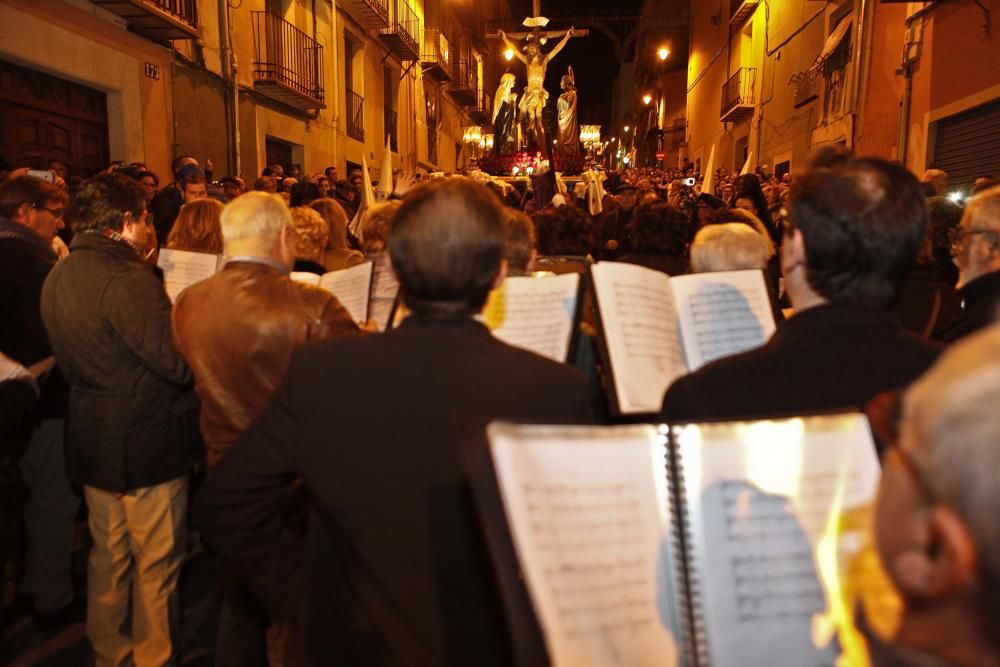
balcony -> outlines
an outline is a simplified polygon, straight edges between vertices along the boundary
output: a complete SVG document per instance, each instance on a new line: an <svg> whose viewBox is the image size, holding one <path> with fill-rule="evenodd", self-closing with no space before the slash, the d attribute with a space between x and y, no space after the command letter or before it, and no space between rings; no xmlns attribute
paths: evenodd
<svg viewBox="0 0 1000 667"><path fill-rule="evenodd" d="M389 27L389 15L388 0L339 0L338 3L361 25L366 29L379 30Z"/></svg>
<svg viewBox="0 0 1000 667"><path fill-rule="evenodd" d="M394 110L390 108L384 108L384 133L389 136L390 149L395 152L398 152L398 113Z"/></svg>
<svg viewBox="0 0 1000 667"><path fill-rule="evenodd" d="M419 59L421 54L420 45L420 22L417 15L406 0L390 0L389 26L379 31L379 37L392 54L404 61L415 61Z"/></svg>
<svg viewBox="0 0 1000 667"><path fill-rule="evenodd" d="M423 45L420 58L423 73L440 83L446 83L451 81L451 48L448 41L438 28L425 28L423 32Z"/></svg>
<svg viewBox="0 0 1000 667"><path fill-rule="evenodd" d="M358 141L365 142L364 117L364 98L350 90L345 91L347 111L346 118L346 127L348 136Z"/></svg>
<svg viewBox="0 0 1000 667"><path fill-rule="evenodd" d="M720 116L720 120L725 123L742 121L752 116L755 104L754 99L756 72L756 68L744 68L737 70L723 86Z"/></svg>
<svg viewBox="0 0 1000 667"><path fill-rule="evenodd" d="M804 106L818 97L819 93L820 72L819 68L812 68L795 76L793 83L794 89L793 107L798 108Z"/></svg>
<svg viewBox="0 0 1000 667"><path fill-rule="evenodd" d="M304 111L325 108L323 81L323 48L307 34L276 14L265 11L255 11L251 13L254 44L254 89L263 94L287 105Z"/></svg>
<svg viewBox="0 0 1000 667"><path fill-rule="evenodd" d="M492 123L492 97L484 90L478 91L476 104L469 109L470 119L475 123L481 125Z"/></svg>
<svg viewBox="0 0 1000 667"><path fill-rule="evenodd" d="M754 12L761 0L731 0L730 27L736 27L741 26Z"/></svg>
<svg viewBox="0 0 1000 667"><path fill-rule="evenodd" d="M478 99L478 72L476 60L458 60L455 68L452 83L448 91L450 95L458 104L468 107L476 106Z"/></svg>
<svg viewBox="0 0 1000 667"><path fill-rule="evenodd" d="M94 0L94 4L121 17L127 21L129 29L157 43L169 45L170 41L198 38L199 34L197 16L197 0Z"/></svg>

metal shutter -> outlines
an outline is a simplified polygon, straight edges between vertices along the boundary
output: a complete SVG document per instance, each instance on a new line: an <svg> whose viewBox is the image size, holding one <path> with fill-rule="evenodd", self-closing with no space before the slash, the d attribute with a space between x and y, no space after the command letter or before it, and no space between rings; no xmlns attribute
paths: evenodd
<svg viewBox="0 0 1000 667"><path fill-rule="evenodd" d="M933 167L944 170L949 176L949 186L968 190L978 177L1000 177L1000 99L941 120L937 124Z"/></svg>

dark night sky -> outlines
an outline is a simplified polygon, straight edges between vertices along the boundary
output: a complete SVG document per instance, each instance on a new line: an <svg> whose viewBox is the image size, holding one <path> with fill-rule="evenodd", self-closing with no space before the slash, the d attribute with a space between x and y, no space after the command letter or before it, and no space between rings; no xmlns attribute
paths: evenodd
<svg viewBox="0 0 1000 667"><path fill-rule="evenodd" d="M612 45L606 36L592 30L589 37L573 37L563 50L547 67L546 88L550 95L550 104L554 104L559 94L559 83L568 66L573 66L578 90L579 110L579 120L581 124L593 123L608 126L611 110L613 83L619 68ZM639 13L643 0L541 0L541 12L544 17L554 13L562 14L570 12L584 16L588 10L605 13L612 8L626 14ZM508 0L514 17L518 23L531 14L531 0ZM523 90L525 72L523 64L515 59L510 68L518 77L518 91ZM556 30L570 27L560 20L551 22L549 27ZM550 40L544 49L549 50L554 43Z"/></svg>

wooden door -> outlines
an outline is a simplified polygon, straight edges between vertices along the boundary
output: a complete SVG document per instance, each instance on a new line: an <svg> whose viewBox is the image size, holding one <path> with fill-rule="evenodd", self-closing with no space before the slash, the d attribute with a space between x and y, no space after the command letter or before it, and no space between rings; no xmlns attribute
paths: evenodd
<svg viewBox="0 0 1000 667"><path fill-rule="evenodd" d="M69 167L71 175L85 177L108 167L109 159L106 95L102 92L39 72L0 61L0 161L11 165L45 169L53 159L62 161Z"/></svg>

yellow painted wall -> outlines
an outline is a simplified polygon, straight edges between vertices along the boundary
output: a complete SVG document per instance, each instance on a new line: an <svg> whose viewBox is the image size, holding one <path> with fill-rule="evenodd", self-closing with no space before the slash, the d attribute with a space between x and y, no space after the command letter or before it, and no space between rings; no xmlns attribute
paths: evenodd
<svg viewBox="0 0 1000 667"><path fill-rule="evenodd" d="M161 46L127 31L117 18L87 3L79 7L55 0L12 1L0 4L0 58L105 91L108 99L110 160L142 161L162 175L168 174L173 136L171 124L171 82L168 51ZM143 70L147 61L160 68L160 80L147 79Z"/></svg>

